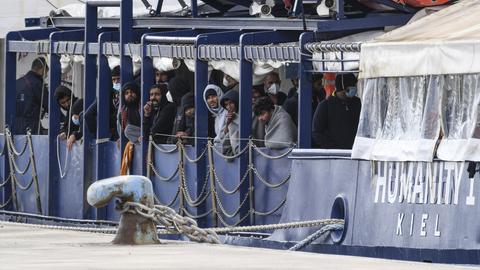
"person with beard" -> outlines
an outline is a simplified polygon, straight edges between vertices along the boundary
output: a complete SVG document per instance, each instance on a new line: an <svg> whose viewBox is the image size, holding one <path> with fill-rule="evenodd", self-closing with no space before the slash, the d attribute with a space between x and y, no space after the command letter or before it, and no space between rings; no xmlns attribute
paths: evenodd
<svg viewBox="0 0 480 270"><path fill-rule="evenodd" d="M325 99L325 91L322 84L323 74L317 74L312 77L312 117L319 103ZM296 90L292 93L292 97L286 100L283 107L291 117L294 123L298 126L298 113L299 95Z"/></svg>
<svg viewBox="0 0 480 270"><path fill-rule="evenodd" d="M16 80L16 106L15 121L13 127L14 134L26 134L26 130L30 129L32 135L37 135L41 133L40 120L44 113L48 112L48 92L44 85L44 81L49 69L44 58L40 57L32 61L31 69L28 73Z"/></svg>
<svg viewBox="0 0 480 270"><path fill-rule="evenodd" d="M71 119L72 112L71 111L71 105L77 101L77 98L73 94L71 90L67 86L60 85L55 89L54 96L57 102L61 109L60 120L60 139L66 140L73 132L74 130L74 125Z"/></svg>
<svg viewBox="0 0 480 270"><path fill-rule="evenodd" d="M194 145L194 139L191 137L195 136L195 117L194 98L194 94L191 92L189 92L183 96L181 100L181 107L180 111L175 120L173 131L172 134L176 136L171 138L168 143L176 143L178 139L184 144Z"/></svg>
<svg viewBox="0 0 480 270"><path fill-rule="evenodd" d="M167 100L166 95L168 89L166 84L155 84L150 89L149 96L150 96L149 100L144 107L144 117L143 121L144 135L147 139L151 134L155 143L159 144L163 144L167 142L168 136L154 134L169 134L172 130L176 112L176 108L175 105Z"/></svg>
<svg viewBox="0 0 480 270"><path fill-rule="evenodd" d="M228 91L220 100L221 106L227 111L225 127L222 132L225 134L225 139L222 146L222 154L232 156L240 152L240 124L238 115L239 101L239 91Z"/></svg>
<svg viewBox="0 0 480 270"><path fill-rule="evenodd" d="M269 97L261 97L255 103L253 109L255 114L261 122L265 123L265 147L272 149L280 149L290 147L296 142L297 134L297 128L286 111L281 107L273 103Z"/></svg>
<svg viewBox="0 0 480 270"><path fill-rule="evenodd" d="M208 137L214 138L213 143L217 148L221 148L223 141L225 138L225 134L222 130L225 128L227 111L221 106L220 106L219 102L223 95L222 89L218 86L214 84L210 84L205 87L204 93L204 101L209 111Z"/></svg>
<svg viewBox="0 0 480 270"><path fill-rule="evenodd" d="M122 99L123 107L119 110L117 127L119 135L123 133L128 140L133 143L137 143L141 135L141 131L140 129L141 123L141 119L139 110L140 104L140 90L138 85L133 82L129 82L124 85L122 91Z"/></svg>
<svg viewBox="0 0 480 270"><path fill-rule="evenodd" d="M252 109L252 116L253 114L252 123L252 140L255 145L259 147L264 147L265 145L264 141L265 137L265 123L261 121L259 121L258 117L254 114ZM259 98L266 96L264 90L263 85L255 85L257 86L253 86L252 93L252 107Z"/></svg>
<svg viewBox="0 0 480 270"><path fill-rule="evenodd" d="M361 101L356 95L357 90L356 86L357 82L357 78L351 73L346 74L340 74L336 76L335 85L336 91L327 99L321 102L317 107L314 116L312 126L312 137L317 148L327 149L351 149L353 145L358 125L361 106Z"/></svg>
<svg viewBox="0 0 480 270"><path fill-rule="evenodd" d="M109 91L111 92L110 103L109 110L110 108L109 122L110 136L110 140L115 141L119 138L116 125L117 121L117 116L119 105L119 97L121 88L120 79L120 66L117 66L112 69L111 74L112 82L112 86ZM86 126L91 134L97 134L97 99L84 111L84 118Z"/></svg>
<svg viewBox="0 0 480 270"><path fill-rule="evenodd" d="M82 126L82 118L81 120L83 113L83 99L79 99L75 101L76 102L72 105L71 114L72 127L72 132L67 141L67 149L70 150L75 142L79 140L83 137Z"/></svg>

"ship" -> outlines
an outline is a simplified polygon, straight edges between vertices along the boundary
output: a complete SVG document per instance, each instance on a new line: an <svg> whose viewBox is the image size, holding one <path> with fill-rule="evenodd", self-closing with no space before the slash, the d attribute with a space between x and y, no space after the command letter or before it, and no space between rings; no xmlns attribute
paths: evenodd
<svg viewBox="0 0 480 270"><path fill-rule="evenodd" d="M5 38L4 73L5 93L3 107L5 130L0 136L0 219L63 226L115 228L120 217L118 200L96 208L87 202L89 187L122 174L145 177L151 181L156 205L173 209L179 216L194 219L198 227L217 230L223 244L278 249L296 248L309 252L452 264L480 264L476 203L480 154L478 126L480 74L478 17L480 4L475 0L452 1L349 1L345 0L303 1L192 1L190 5L160 1L87 1L53 10L48 16L25 19L27 29L10 31ZM109 119L111 68L121 66L120 80L123 84L136 79L141 85L141 109L148 103L148 91L154 82L155 69L183 76L194 94L195 110L195 133L190 143L158 144L140 128L141 138L131 146L125 136L112 140ZM312 145L312 75L323 74L325 88L329 78L348 73L358 77L358 95L363 103L352 149L317 149ZM271 70L280 73L283 93L291 87L290 80L298 78L297 144L281 149L271 149L257 145L252 138L252 90ZM208 112L203 95L213 71L228 75L239 83L239 153L227 155L215 147L208 133ZM48 110L42 111L41 128L20 134L14 132L18 99L15 82L22 76L20 62L43 56L49 68L43 83L48 90ZM83 99L83 108L97 106L96 133L82 124L83 137L70 148L60 134L59 118L69 113L61 110L53 91L60 85L71 87L73 94ZM160 234L161 239L184 239L167 234ZM335 225L323 231L318 226Z"/></svg>

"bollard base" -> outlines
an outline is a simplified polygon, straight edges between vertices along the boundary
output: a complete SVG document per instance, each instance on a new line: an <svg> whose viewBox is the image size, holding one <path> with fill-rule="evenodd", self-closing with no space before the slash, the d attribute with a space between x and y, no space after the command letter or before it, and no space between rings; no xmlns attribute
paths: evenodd
<svg viewBox="0 0 480 270"><path fill-rule="evenodd" d="M160 243L157 235L156 226L151 220L145 218L138 215L127 213L121 214L120 224L116 235L112 243L122 245L139 245L156 244Z"/></svg>

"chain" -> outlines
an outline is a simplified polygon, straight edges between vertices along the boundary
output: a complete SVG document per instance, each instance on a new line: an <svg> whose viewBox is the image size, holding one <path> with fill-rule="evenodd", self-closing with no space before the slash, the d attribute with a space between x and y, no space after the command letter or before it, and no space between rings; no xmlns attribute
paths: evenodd
<svg viewBox="0 0 480 270"><path fill-rule="evenodd" d="M27 148L28 139L28 135L24 136L25 137L25 141L21 151L18 151L15 147L13 140L13 136L10 131L9 128L6 128L6 135L7 143L10 147L9 148L16 156L20 156L24 154Z"/></svg>
<svg viewBox="0 0 480 270"><path fill-rule="evenodd" d="M173 199L170 203L166 204L162 203L156 195L154 193L154 197L155 201L162 205L165 205L169 207L172 207L174 203L175 203L179 196L180 192L180 188L177 188L176 194L175 195Z"/></svg>
<svg viewBox="0 0 480 270"><path fill-rule="evenodd" d="M24 170L20 170L18 164L16 163L14 155L11 153L7 154L12 161L12 164L14 169L16 173L23 175L25 175L27 171L30 167L31 163L31 159L30 158Z"/></svg>
<svg viewBox="0 0 480 270"><path fill-rule="evenodd" d="M293 148L289 148L286 152L280 155L276 156L272 156L267 154L261 150L254 144L253 143L253 147L257 153L258 153L262 156L266 158L274 160L276 159L280 159L285 157L290 154L293 150Z"/></svg>
<svg viewBox="0 0 480 270"><path fill-rule="evenodd" d="M225 159L234 159L239 157L245 153L249 148L250 146L249 147L250 142L246 144L248 145L238 153L234 155L230 156L225 155L222 153L212 145L209 143L211 146L211 147L216 154Z"/></svg>
<svg viewBox="0 0 480 270"><path fill-rule="evenodd" d="M280 182L276 184L273 184L268 181L263 177L260 174L257 169L253 166L251 166L251 168L259 180L267 186L267 187L272 188L277 188L282 186L289 181L289 180L291 176L291 172L289 173L287 177Z"/></svg>
<svg viewBox="0 0 480 270"><path fill-rule="evenodd" d="M192 198L188 189L188 186L186 182L186 178L185 171L183 167L181 167L180 169L181 177L182 175L181 182L181 187L185 192L184 191L184 196L187 202L190 206L196 207L203 203L208 197L211 194L210 189L207 193L208 178L209 177L208 172L206 175L203 186L202 186L200 194L198 195L196 199L192 199Z"/></svg>
<svg viewBox="0 0 480 270"><path fill-rule="evenodd" d="M35 224L31 224L14 222L0 221L0 224L12 224L19 225L32 228L49 229L59 230L74 231L86 232L97 233L110 234L114 234L117 232L117 228L105 228L89 227L69 226L51 225Z"/></svg>
<svg viewBox="0 0 480 270"><path fill-rule="evenodd" d="M296 251L302 249L307 246L320 237L325 234L325 233L334 231L343 230L344 226L343 224L329 224L324 226L320 229L315 232L289 249L291 251Z"/></svg>
<svg viewBox="0 0 480 270"><path fill-rule="evenodd" d="M0 204L0 209L2 209L6 207L12 200L12 196L10 196L8 200L4 204Z"/></svg>
<svg viewBox="0 0 480 270"><path fill-rule="evenodd" d="M190 213L187 208L182 207L183 214L184 212L185 214L185 215L191 218L196 219L203 218L209 215L213 212L213 209L211 209L208 211L202 214L196 215Z"/></svg>
<svg viewBox="0 0 480 270"><path fill-rule="evenodd" d="M220 199L216 191L214 189L214 195L216 199L216 201L219 207L220 207L221 213L222 214L229 218L233 218L234 217L239 213L241 209L247 201L247 200L249 197L250 193L248 192L243 200L240 204L238 208L235 210L233 214L229 214L225 209L222 204ZM218 212L217 213L218 215Z"/></svg>
<svg viewBox="0 0 480 270"><path fill-rule="evenodd" d="M237 186L232 190L231 191L227 190L220 180L214 167L213 168L214 177L216 181L216 183L218 183L220 188L222 191L223 192L229 195L231 195L237 192L246 180L248 176L251 169L250 165L249 167L245 173Z"/></svg>
<svg viewBox="0 0 480 270"><path fill-rule="evenodd" d="M212 230L218 233L222 229L228 230L229 229L238 228L240 227L236 227L240 224L247 218L250 216L250 211L248 211L246 215L241 218L236 222L232 225L226 222L222 216L223 215L217 215L219 219L223 226L227 227L225 228L213 228ZM234 231L236 230L232 230L232 232Z"/></svg>
<svg viewBox="0 0 480 270"><path fill-rule="evenodd" d="M157 205L154 206L154 208L150 208L139 203L129 202L125 202L121 212L126 212L135 213L151 220L160 225L164 225L167 230L186 235L192 241L216 244L220 243L217 235L213 230L198 228L196 221L189 217L183 217L179 215L172 209L168 207Z"/></svg>
<svg viewBox="0 0 480 270"><path fill-rule="evenodd" d="M166 150L162 148L161 147L161 146L157 144L152 141L149 142L156 148L156 149L162 153L167 154L173 153L177 151L179 148L178 144L176 145L175 146L175 147L170 150Z"/></svg>
<svg viewBox="0 0 480 270"><path fill-rule="evenodd" d="M31 187L34 182L35 178L33 177L32 177L30 182L25 186L22 186L16 176L14 174L13 178L15 183L16 183L17 187L18 187L22 190L27 190Z"/></svg>
<svg viewBox="0 0 480 270"><path fill-rule="evenodd" d="M168 182L174 179L174 178L177 174L179 170L180 165L177 165L177 167L173 174L169 177L165 177L161 176L157 170L156 169L153 163L150 163L148 164L154 173L157 178L162 181L167 182Z"/></svg>
<svg viewBox="0 0 480 270"><path fill-rule="evenodd" d="M180 147L182 148L184 157L185 157L188 162L192 163L196 163L202 159L205 155L206 154L208 149L208 145L206 146L200 155L196 158L190 158L186 152L186 149L184 145L180 143Z"/></svg>
<svg viewBox="0 0 480 270"><path fill-rule="evenodd" d="M1 183L0 184L0 188L2 188L10 181L11 177L11 175L9 175L5 181Z"/></svg>
<svg viewBox="0 0 480 270"><path fill-rule="evenodd" d="M268 216L274 213L280 209L285 203L287 199L285 197L284 200L276 207L272 210L267 212L262 212L255 210L254 209L254 213L255 215L264 216Z"/></svg>

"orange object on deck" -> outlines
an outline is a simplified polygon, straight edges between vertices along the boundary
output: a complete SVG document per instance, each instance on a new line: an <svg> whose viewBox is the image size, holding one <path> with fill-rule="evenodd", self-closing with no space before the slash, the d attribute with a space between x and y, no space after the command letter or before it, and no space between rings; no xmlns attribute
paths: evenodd
<svg viewBox="0 0 480 270"><path fill-rule="evenodd" d="M445 4L451 1L452 0L393 0L394 2L405 5L405 4L408 5L416 7L421 7L436 6Z"/></svg>
<svg viewBox="0 0 480 270"><path fill-rule="evenodd" d="M133 143L129 141L126 145L123 155L121 166L120 175L129 175L130 173L130 169L132 164L134 148L134 144Z"/></svg>
<svg viewBox="0 0 480 270"><path fill-rule="evenodd" d="M326 97L327 98L332 95L332 94L335 90L335 84L336 74L334 73L324 73L324 78L323 76L324 81L323 83L325 91Z"/></svg>

